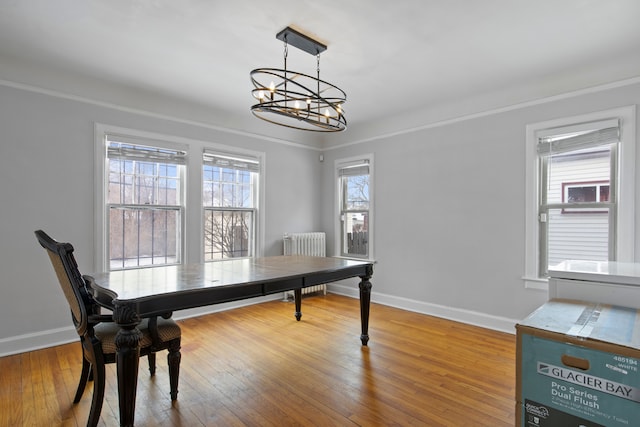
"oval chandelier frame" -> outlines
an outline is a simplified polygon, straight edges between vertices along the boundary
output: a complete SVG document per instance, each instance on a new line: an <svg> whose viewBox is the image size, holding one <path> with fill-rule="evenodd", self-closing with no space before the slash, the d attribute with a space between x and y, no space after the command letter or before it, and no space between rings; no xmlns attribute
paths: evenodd
<svg viewBox="0 0 640 427"><path fill-rule="evenodd" d="M327 48L320 43L288 27L279 33L276 37L284 42L284 69L270 68L260 68L252 70L250 75L253 88L250 94L259 102L251 106L251 110L254 116L271 123L295 129L319 132L334 132L346 130L347 122L342 105L346 102L346 93L339 87L320 79L319 54ZM288 43L309 53L315 54L317 58L317 76L292 71L287 69L287 63Z"/></svg>
<svg viewBox="0 0 640 427"><path fill-rule="evenodd" d="M332 84L303 73L293 73L289 70L270 68L261 68L251 71L251 80L254 88L251 92L253 97L261 101L251 107L252 113L257 117L272 123L292 128L311 131L328 132L342 131L347 128L347 123L342 106L346 101L346 94L343 90Z"/></svg>

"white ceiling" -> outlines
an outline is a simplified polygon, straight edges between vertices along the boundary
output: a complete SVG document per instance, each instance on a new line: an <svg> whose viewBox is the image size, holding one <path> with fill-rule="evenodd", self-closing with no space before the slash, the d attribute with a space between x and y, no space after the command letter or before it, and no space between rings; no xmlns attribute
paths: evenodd
<svg viewBox="0 0 640 427"><path fill-rule="evenodd" d="M329 45L321 57L321 77L344 89L349 97L345 108L350 130L387 121L401 115L425 121L436 110L441 117L467 114L640 76L640 0L400 0L396 1L334 0L313 1L303 0L0 0L0 79L44 87L91 98L101 97L121 103L127 97L166 99L223 113L232 125L247 128L252 118L249 72L258 67L282 68L283 44L274 35L287 26L293 26ZM288 68L314 75L316 58L294 48L289 49Z"/></svg>

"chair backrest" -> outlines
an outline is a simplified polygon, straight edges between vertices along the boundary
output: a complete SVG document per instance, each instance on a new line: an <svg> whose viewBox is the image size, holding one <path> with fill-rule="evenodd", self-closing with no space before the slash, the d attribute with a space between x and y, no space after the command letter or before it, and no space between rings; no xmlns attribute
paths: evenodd
<svg viewBox="0 0 640 427"><path fill-rule="evenodd" d="M74 247L69 243L61 243L56 241L49 236L42 230L37 230L35 233L37 239L41 246L46 249L58 279L60 285L70 307L74 324L80 336L82 336L87 332L88 316L90 314L91 300L86 288L84 280L78 269L77 264L73 255Z"/></svg>

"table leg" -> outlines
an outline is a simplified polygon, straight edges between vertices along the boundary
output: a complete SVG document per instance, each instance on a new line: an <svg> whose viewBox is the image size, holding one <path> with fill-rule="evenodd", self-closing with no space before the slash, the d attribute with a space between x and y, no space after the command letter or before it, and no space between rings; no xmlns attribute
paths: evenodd
<svg viewBox="0 0 640 427"><path fill-rule="evenodd" d="M120 327L115 340L117 352L116 357L120 420L120 426L133 427L134 423L135 407L140 350L139 343L142 335L137 326L140 322L140 318L132 311L126 307L116 307L114 314L114 319Z"/></svg>
<svg viewBox="0 0 640 427"><path fill-rule="evenodd" d="M370 298L372 285L369 280L372 274L372 271L368 271L366 276L360 276L361 280L359 284L360 294L361 327L361 341L363 346L367 346L369 339L368 330L370 307Z"/></svg>
<svg viewBox="0 0 640 427"><path fill-rule="evenodd" d="M300 321L302 315L301 310L301 304L302 292L301 288L299 288L294 290L295 313L296 320Z"/></svg>

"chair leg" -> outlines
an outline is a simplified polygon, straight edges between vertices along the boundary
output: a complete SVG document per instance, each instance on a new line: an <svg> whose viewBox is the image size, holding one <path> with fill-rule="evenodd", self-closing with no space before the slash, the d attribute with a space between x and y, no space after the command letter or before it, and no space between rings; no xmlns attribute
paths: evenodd
<svg viewBox="0 0 640 427"><path fill-rule="evenodd" d="M88 378L89 379L91 368L92 368L91 363L86 360L83 354L83 361L81 374L80 379L76 393L74 398L73 403L77 403L80 401L85 389Z"/></svg>
<svg viewBox="0 0 640 427"><path fill-rule="evenodd" d="M178 390L178 386L180 363L181 359L180 346L180 341L179 339L172 343L169 348L167 357L169 372L170 382L170 386L171 390L170 393L172 401L177 399Z"/></svg>
<svg viewBox="0 0 640 427"><path fill-rule="evenodd" d="M152 352L150 352L147 357L148 357L148 361L150 374L152 376L154 376L156 371L156 353Z"/></svg>
<svg viewBox="0 0 640 427"><path fill-rule="evenodd" d="M92 365L93 369L94 387L91 407L87 425L87 427L94 427L98 424L102 408L105 390L105 368L103 363L97 363Z"/></svg>

